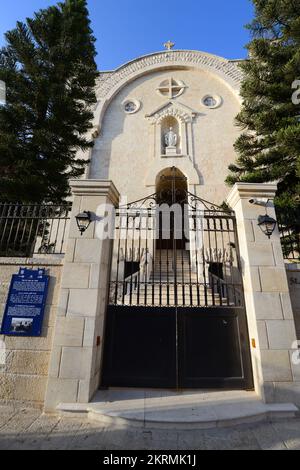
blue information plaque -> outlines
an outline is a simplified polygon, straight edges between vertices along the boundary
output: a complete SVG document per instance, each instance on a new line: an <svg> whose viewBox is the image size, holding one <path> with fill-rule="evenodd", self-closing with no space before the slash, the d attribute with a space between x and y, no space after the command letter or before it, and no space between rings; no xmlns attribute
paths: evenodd
<svg viewBox="0 0 300 470"><path fill-rule="evenodd" d="M42 329L42 325L44 314L49 282L49 276L45 274L45 269L31 270L25 268L21 268L18 274L13 275L11 282L7 301L1 328L1 334L13 336L37 337L41 335Z"/></svg>

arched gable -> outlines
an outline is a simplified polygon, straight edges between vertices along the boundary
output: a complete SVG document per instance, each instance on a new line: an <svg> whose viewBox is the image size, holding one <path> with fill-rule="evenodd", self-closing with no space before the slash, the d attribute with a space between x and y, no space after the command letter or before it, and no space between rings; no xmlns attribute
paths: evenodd
<svg viewBox="0 0 300 470"><path fill-rule="evenodd" d="M144 75L161 70L169 70L181 68L191 68L209 71L221 79L232 91L239 99L239 93L242 77L242 73L237 65L237 61L231 61L221 57L199 51L178 50L178 51L173 50L150 54L136 59L124 65L112 72L103 73L100 77L96 92L97 92L98 102L95 110L94 123L94 130L100 130L104 114L112 99L126 86L133 81Z"/></svg>

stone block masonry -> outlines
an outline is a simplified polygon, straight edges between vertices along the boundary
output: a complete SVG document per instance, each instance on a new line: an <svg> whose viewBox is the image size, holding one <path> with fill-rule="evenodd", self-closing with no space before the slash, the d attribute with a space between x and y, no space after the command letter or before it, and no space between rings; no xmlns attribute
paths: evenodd
<svg viewBox="0 0 300 470"><path fill-rule="evenodd" d="M110 259L112 240L108 239L98 239L96 231L97 221L101 219L98 208L102 207L104 217L106 204L117 206L119 198L118 193L112 182L97 180L71 181L74 198L71 220L69 238L62 277L58 313L55 329L53 348L51 356L49 375L45 404L45 410L50 412L55 410L58 404L72 402L88 403L100 385L101 359L104 331L104 319L106 310L107 292L109 279ZM92 213L92 222L87 231L81 237L76 222L76 215L84 210Z"/></svg>
<svg viewBox="0 0 300 470"><path fill-rule="evenodd" d="M291 312L291 303L289 293L289 288L283 256L280 244L280 235L277 227L270 239L258 228L258 217L266 212L262 205L251 204L250 199L268 202L268 212L271 217L276 218L273 202L277 190L277 186L273 184L253 184L237 183L230 193L227 200L236 214L240 253L243 275L245 298L249 330L252 347L251 351L255 386L256 391L266 403L274 402L289 401L300 405L300 366L296 367L291 360L294 350L296 338L295 324Z"/></svg>
<svg viewBox="0 0 300 470"><path fill-rule="evenodd" d="M45 395L47 380L49 372L50 354L52 347L53 334L58 304L60 282L62 267L62 260L58 258L48 257L41 259L0 258L0 325L2 320L11 279L13 274L17 274L20 267L25 267L31 269L46 268L46 272L50 277L50 281L42 333L41 337L36 337L32 338L22 337L6 336L0 335L0 340L4 342L6 351L6 360L4 365L0 365L0 402L18 402L39 407L43 407Z"/></svg>

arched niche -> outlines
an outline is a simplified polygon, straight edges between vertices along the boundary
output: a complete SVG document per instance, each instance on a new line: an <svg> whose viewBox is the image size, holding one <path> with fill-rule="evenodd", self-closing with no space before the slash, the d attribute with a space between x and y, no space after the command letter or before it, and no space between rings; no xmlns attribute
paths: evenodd
<svg viewBox="0 0 300 470"><path fill-rule="evenodd" d="M187 157L193 160L193 122L200 113L183 104L173 100L169 100L157 109L145 116L152 126L152 135L154 144L151 153L155 159L163 157L169 158L180 157ZM177 141L176 148L168 152L165 143L165 137L168 131L170 131L170 127L172 127L177 136Z"/></svg>
<svg viewBox="0 0 300 470"><path fill-rule="evenodd" d="M175 133L177 137L176 150L174 148L174 151L175 155L180 154L181 154L181 127L178 120L177 121L176 117L169 115L171 116L166 116L162 119L160 128L161 130L161 155L167 155L167 148L165 140L166 138L167 133L171 130Z"/></svg>

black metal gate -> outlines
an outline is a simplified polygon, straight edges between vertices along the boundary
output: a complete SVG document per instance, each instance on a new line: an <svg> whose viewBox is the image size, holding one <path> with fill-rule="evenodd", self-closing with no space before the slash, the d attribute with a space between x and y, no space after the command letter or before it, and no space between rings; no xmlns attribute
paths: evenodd
<svg viewBox="0 0 300 470"><path fill-rule="evenodd" d="M107 312L102 381L103 387L200 388L252 389L253 385L248 333L241 274L235 215L229 209L215 206L187 191L186 179L173 167L160 178L161 185L156 193L144 199L118 209L116 216L115 236Z"/></svg>

